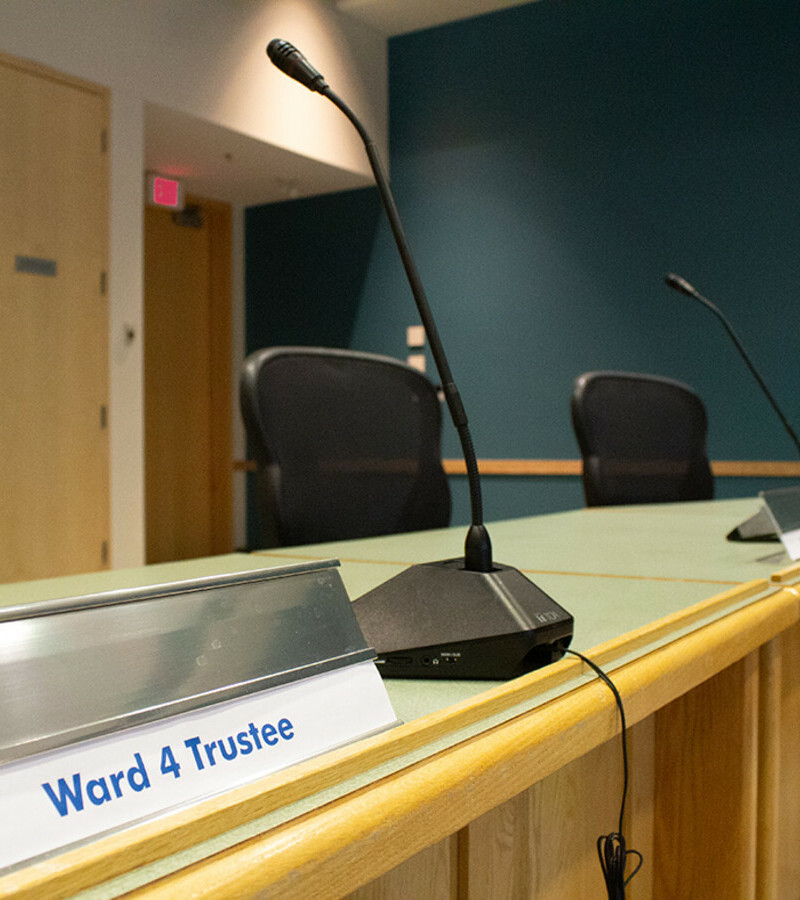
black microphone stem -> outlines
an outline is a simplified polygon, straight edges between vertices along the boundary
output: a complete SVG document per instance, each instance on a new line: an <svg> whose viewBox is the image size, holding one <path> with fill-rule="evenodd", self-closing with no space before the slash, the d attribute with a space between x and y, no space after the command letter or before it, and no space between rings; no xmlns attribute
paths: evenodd
<svg viewBox="0 0 800 900"><path fill-rule="evenodd" d="M449 411L460 440L467 471L471 505L471 523L465 543L464 565L467 570L483 573L494 572L490 537L483 523L482 496L477 462L465 411L447 361L445 352L417 270L407 243L393 197L376 149L365 128L347 104L331 90L323 77L293 45L280 39L274 39L267 45L267 55L277 68L312 91L324 95L345 115L358 132L364 144L380 195L431 349Z"/></svg>
<svg viewBox="0 0 800 900"><path fill-rule="evenodd" d="M775 400L761 376L750 359L739 339L727 319L714 303L702 295L691 285L679 276L670 273L665 278L665 284L677 291L693 298L708 308L720 321L730 337L742 358L778 416L800 455L800 440Z"/></svg>
<svg viewBox="0 0 800 900"><path fill-rule="evenodd" d="M477 461L465 410L451 372L421 280L406 239L393 196L376 147L361 123L347 104L326 85L318 91L344 113L359 133L365 148L385 211L428 339L450 414L459 437L466 465L471 507L471 526L465 546L465 568L475 571L492 571L492 557L490 540L483 523L482 497Z"/></svg>

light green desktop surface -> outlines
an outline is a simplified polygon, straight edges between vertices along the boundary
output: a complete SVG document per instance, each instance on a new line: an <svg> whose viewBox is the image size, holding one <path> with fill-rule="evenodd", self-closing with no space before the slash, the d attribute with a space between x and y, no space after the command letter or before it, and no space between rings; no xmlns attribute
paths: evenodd
<svg viewBox="0 0 800 900"><path fill-rule="evenodd" d="M780 549L780 544L726 542L726 533L760 508L760 500L744 499L691 503L591 508L489 524L496 561L545 575L561 573L711 581L742 581L763 574L766 564L758 563L758 558ZM290 550L263 551L277 559L303 558L320 554L368 563L398 563L396 569L433 558L462 555L466 527L366 539L355 542L337 542ZM375 568L360 575L348 572L354 595L383 579L386 569Z"/></svg>
<svg viewBox="0 0 800 900"><path fill-rule="evenodd" d="M725 534L761 507L756 498L725 501L586 509L490 524L495 561L518 568L575 617L574 648L586 650L745 581L766 577L790 561L781 544L729 542ZM463 555L464 529L453 529L263 552L264 558L285 564L326 555L342 560L342 578L351 598L357 597L414 563Z"/></svg>
<svg viewBox="0 0 800 900"><path fill-rule="evenodd" d="M757 498L718 501L586 509L494 523L489 526L496 561L518 568L575 617L573 648L587 650L742 582L765 577L790 562L781 544L728 542L725 535L761 507ZM305 562L311 559L340 559L342 580L352 600L413 564L462 555L466 528L455 528L245 554L240 553L119 570L0 585L0 607L44 600ZM425 690L435 689L435 683L425 682Z"/></svg>
<svg viewBox="0 0 800 900"><path fill-rule="evenodd" d="M764 579L790 562L779 543L737 543L726 541L725 534L760 508L760 501L754 499L581 510L490 524L495 560L518 568L575 617L573 648L584 652L749 580ZM0 586L0 606L222 573L264 568L316 559L340 558L342 578L351 600L412 564L462 555L466 528L453 529L271 551L253 555L237 554L116 571ZM348 781L197 846L86 892L85 897L111 897L175 870L375 780L576 687L593 676L588 674L468 728L461 729ZM399 720L408 722L471 698L497 685L493 682L390 680L385 684ZM749 597L686 627L688 632L753 600ZM637 650L630 659L654 648L657 643ZM674 640L679 631L662 640ZM620 657L614 667L629 660Z"/></svg>
<svg viewBox="0 0 800 900"><path fill-rule="evenodd" d="M496 561L518 568L575 617L572 648L585 651L746 581L767 577L790 561L779 543L731 543L724 538L730 530L761 507L758 498L706 502L585 509L489 524ZM413 564L462 555L466 528L456 528L246 554L241 553L0 586L0 607L219 574L274 567L317 559L340 559L342 580L352 600ZM491 685L484 682L395 680L387 683L399 719L409 721L467 698Z"/></svg>

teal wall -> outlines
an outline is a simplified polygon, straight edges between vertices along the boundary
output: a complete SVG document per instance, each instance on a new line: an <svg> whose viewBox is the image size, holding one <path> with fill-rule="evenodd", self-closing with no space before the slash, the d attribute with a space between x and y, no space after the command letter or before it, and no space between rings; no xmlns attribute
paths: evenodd
<svg viewBox="0 0 800 900"><path fill-rule="evenodd" d="M467 409L478 454L483 457L576 458L577 452L568 413L572 381L583 371L602 368L648 371L687 381L699 391L709 409L711 457L727 459L793 459L795 449L717 320L704 307L665 288L663 274L677 271L724 309L789 419L800 428L800 376L796 348L800 327L800 61L797 5L787 0L544 0L390 40L390 173L395 197ZM391 237L372 189L251 209L247 214L247 347L286 343L331 344L405 357L405 327L418 319ZM578 478L489 479L483 484L487 520L582 506ZM750 479L717 479L717 496L751 495L765 485ZM468 517L466 487L454 478L454 522ZM453 428L447 425L445 456L459 455Z"/></svg>

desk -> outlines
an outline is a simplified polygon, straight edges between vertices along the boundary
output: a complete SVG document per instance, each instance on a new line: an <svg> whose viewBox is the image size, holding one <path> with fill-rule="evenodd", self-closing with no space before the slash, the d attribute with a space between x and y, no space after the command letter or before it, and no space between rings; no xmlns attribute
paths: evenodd
<svg viewBox="0 0 800 900"><path fill-rule="evenodd" d="M0 878L0 896L65 896L85 887L87 896L261 896L287 898L558 898L603 896L596 839L616 829L621 791L619 720L612 695L579 660L570 658L508 683L388 681L387 685L402 726L202 803ZM795 896L800 870L795 847L800 827L800 567L791 567L775 544L728 544L723 535L758 508L755 500L577 511L495 524L491 529L497 560L520 568L576 617L573 646L605 667L621 691L628 719L631 780L625 831L628 845L643 852L646 864L631 884L628 897L750 898ZM83 577L84 590L314 558L339 556L347 589L353 598L414 562L460 555L465 529L458 529L221 558ZM65 588L62 582L23 585L32 600ZM3 586L0 603L19 602L20 586Z"/></svg>

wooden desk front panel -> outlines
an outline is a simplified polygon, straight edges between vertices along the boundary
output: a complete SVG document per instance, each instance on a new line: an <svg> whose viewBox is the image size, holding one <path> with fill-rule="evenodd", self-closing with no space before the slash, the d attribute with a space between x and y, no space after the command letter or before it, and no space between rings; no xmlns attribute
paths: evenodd
<svg viewBox="0 0 800 900"><path fill-rule="evenodd" d="M800 855L797 850L800 837L800 625L784 632L777 641L780 650L779 707L777 762L775 804L771 819L765 824L765 829L774 829L774 856L770 861L777 871L777 885L776 898L797 897L800 892Z"/></svg>
<svg viewBox="0 0 800 900"><path fill-rule="evenodd" d="M777 898L795 896L800 868L795 848L800 828L800 666L800 627L796 626L774 641L783 664L775 698L780 706L779 749L759 741L759 703L774 702L759 689L763 680L763 651L755 651L631 727L628 735L630 778L625 829L628 847L642 851L645 863L628 888L630 900L654 897L685 898ZM348 900L398 900L419 895L435 900L561 900L566 897L604 897L602 875L596 849L597 837L617 829L622 782L620 740L616 737L569 764L363 888L347 895ZM776 795L765 796L761 771L771 763L767 757L774 751L781 756ZM773 811L772 825L758 819L761 806Z"/></svg>

